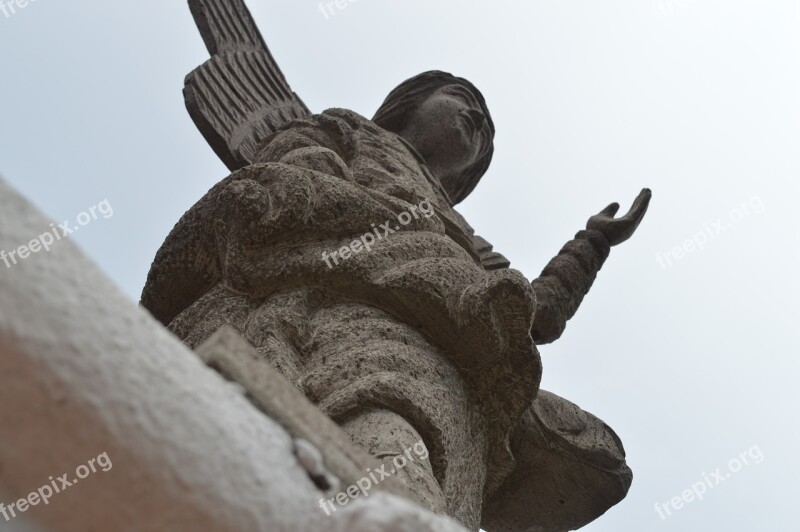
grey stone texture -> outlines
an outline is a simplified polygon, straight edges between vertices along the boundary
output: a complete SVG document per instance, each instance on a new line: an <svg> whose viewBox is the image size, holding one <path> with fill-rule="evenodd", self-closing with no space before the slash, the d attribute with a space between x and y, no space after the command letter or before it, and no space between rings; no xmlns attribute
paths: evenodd
<svg viewBox="0 0 800 532"><path fill-rule="evenodd" d="M485 99L469 81L441 72L428 72L407 81L394 90L372 120L340 108L312 115L287 85L242 1L189 1L213 59L187 78L187 106L204 135L234 172L214 187L181 218L156 256L142 295L142 305L191 348L199 348L223 327L233 328L251 347L258 360L271 366L366 452L386 463L416 441L423 441L430 456L396 477L411 500L459 520L467 529L560 531L576 529L594 520L625 497L632 480L620 439L602 421L563 399L539 389L542 367L537 346L558 340L590 289L611 248L631 237L645 215L651 194L645 189L625 216L615 218L619 205L613 204L594 216L532 283L476 233L454 207L474 189L492 159L494 128ZM244 372L237 379L253 397L269 395ZM304 439L317 439L323 458L329 455L317 434L304 434ZM287 412L267 412L271 417L292 416Z"/></svg>
<svg viewBox="0 0 800 532"><path fill-rule="evenodd" d="M328 516L319 507L318 500L326 494L308 474L316 468L298 448L298 439L277 421L263 414L246 398L241 385L233 385L202 363L201 359L128 298L69 239L61 239L47 252L33 254L0 274L0 421L3 428L0 449L0 500L9 519L0 514L0 530L7 531L233 532L252 531L298 532L337 531L427 532L464 531L457 523L386 491L388 479L366 500L358 499ZM14 249L50 229L50 220L0 180L0 249ZM13 518L8 506L49 484L51 476L60 488L45 505L41 501ZM58 479L75 480L78 467L105 452L112 467L93 473L66 489Z"/></svg>
<svg viewBox="0 0 800 532"><path fill-rule="evenodd" d="M318 487L328 497L335 495L365 477L365 470L379 468L380 462L360 447L354 444L349 435L318 409L271 364L263 359L252 346L231 327L225 325L196 350L200 359L230 381L241 385L251 402L273 420L279 423L294 439L295 454ZM413 499L413 494L394 477L389 477L373 488Z"/></svg>

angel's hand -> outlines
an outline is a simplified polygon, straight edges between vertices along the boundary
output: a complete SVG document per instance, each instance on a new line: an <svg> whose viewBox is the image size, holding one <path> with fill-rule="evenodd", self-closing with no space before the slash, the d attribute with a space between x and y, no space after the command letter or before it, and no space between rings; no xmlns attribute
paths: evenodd
<svg viewBox="0 0 800 532"><path fill-rule="evenodd" d="M652 194L651 189L644 189L635 200L629 212L624 216L620 218L614 218L620 207L619 203L613 203L596 215L590 218L587 224L587 229L601 232L608 240L611 246L615 246L629 239L634 233L643 219L649 205Z"/></svg>

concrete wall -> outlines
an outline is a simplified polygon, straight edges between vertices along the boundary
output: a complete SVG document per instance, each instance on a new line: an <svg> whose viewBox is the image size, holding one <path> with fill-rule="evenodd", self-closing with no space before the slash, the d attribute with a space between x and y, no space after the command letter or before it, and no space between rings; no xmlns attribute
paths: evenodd
<svg viewBox="0 0 800 532"><path fill-rule="evenodd" d="M242 531L349 530L461 530L456 524L389 495L377 495L328 517L318 506L321 495L295 457L291 438L279 425L255 409L236 386L227 383L118 290L67 238L8 267L0 261L0 502L6 506L53 481L61 488L60 475L72 483L79 465L92 465L97 471L52 497L47 505L40 501L16 518L6 520L0 513L0 529L20 529L29 519L45 530L188 530ZM0 180L0 250L12 251L51 230L50 222ZM120 235L119 248L135 235Z"/></svg>

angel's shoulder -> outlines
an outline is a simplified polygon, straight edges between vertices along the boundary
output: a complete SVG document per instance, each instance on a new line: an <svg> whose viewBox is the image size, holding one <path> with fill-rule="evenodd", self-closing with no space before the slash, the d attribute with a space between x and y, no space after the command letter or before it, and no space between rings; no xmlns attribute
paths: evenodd
<svg viewBox="0 0 800 532"><path fill-rule="evenodd" d="M342 108L333 108L325 110L319 117L322 121L330 121L342 125L351 129L372 129L377 127L371 120L354 111Z"/></svg>
<svg viewBox="0 0 800 532"><path fill-rule="evenodd" d="M395 141L395 135L385 130L369 119L354 111L341 108L331 108L320 113L293 120L282 127L280 132L287 132L301 134L315 138L320 135L346 143L361 143L365 138L371 138L375 143L382 144L390 143Z"/></svg>

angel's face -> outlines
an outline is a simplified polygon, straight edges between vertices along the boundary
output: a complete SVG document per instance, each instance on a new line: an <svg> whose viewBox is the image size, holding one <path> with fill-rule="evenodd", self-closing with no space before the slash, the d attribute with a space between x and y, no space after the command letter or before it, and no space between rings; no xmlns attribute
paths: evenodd
<svg viewBox="0 0 800 532"><path fill-rule="evenodd" d="M491 142L491 131L486 117L478 100L467 88L457 84L452 84L439 89L420 105L409 119L402 136L419 151L434 174L442 180L457 177L464 170L479 160L486 152Z"/></svg>

